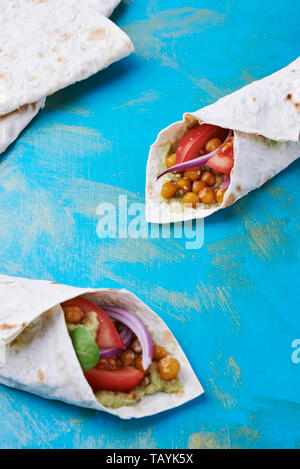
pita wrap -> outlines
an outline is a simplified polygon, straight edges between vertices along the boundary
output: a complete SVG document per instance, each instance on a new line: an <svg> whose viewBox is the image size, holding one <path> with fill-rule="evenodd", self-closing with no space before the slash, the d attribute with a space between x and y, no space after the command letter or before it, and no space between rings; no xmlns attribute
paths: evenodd
<svg viewBox="0 0 300 469"><path fill-rule="evenodd" d="M259 187L288 166L300 156L300 144L299 140L300 122L300 57L281 70L263 79L254 82L237 91L198 111L184 114L182 121L173 124L160 132L156 141L151 147L147 165L146 184L146 217L148 222L163 223L175 222L198 218L204 218L220 209L227 207L251 191ZM197 122L201 124L206 123L233 130L234 136L234 143L233 147L234 165L230 175L230 183L221 204L214 203L209 206L199 203L196 208L184 208L180 200L173 200L169 202L160 195L162 184L168 180L169 175L165 175L157 181L157 177L165 168L165 158L169 147L174 146L191 126Z"/></svg>
<svg viewBox="0 0 300 469"><path fill-rule="evenodd" d="M45 98L42 98L34 103L25 105L18 109L0 118L0 153L4 152L7 148L18 136L21 132L37 114L39 110L43 108L45 104ZM92 8L104 16L109 17L115 8L120 2L120 0L84 0L81 5ZM9 7L10 3L10 0L3 0L0 3L0 8L6 2ZM27 0L29 4L32 3L31 0ZM52 1L56 2L56 0L48 0L48 2ZM27 1L23 0L23 5Z"/></svg>
<svg viewBox="0 0 300 469"><path fill-rule="evenodd" d="M2 345L0 356L5 357L0 368L0 383L50 399L60 400L72 404L110 413L125 419L149 416L179 406L203 393L202 388L180 346L164 322L147 306L133 294L126 290L76 288L51 282L4 276L0 276L0 297L1 301L0 320L0 341ZM154 341L163 346L180 362L181 368L179 376L184 390L177 394L158 393L143 397L139 403L129 407L122 407L115 409L104 407L97 401L93 392L85 378L76 355L67 329L64 315L60 303L78 296L82 295L99 305L111 305L124 308L137 317L148 327ZM20 335L26 328L26 333ZM5 355L2 351L5 346Z"/></svg>

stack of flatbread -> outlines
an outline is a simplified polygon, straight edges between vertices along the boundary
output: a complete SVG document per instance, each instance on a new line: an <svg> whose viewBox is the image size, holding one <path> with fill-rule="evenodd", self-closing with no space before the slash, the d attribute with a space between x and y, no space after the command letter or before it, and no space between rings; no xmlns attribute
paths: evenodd
<svg viewBox="0 0 300 469"><path fill-rule="evenodd" d="M63 0L0 0L0 153L4 151L16 138L45 104L46 97L67 86L90 76L107 67L114 62L128 56L134 49L129 37L107 18L121 0Z"/></svg>

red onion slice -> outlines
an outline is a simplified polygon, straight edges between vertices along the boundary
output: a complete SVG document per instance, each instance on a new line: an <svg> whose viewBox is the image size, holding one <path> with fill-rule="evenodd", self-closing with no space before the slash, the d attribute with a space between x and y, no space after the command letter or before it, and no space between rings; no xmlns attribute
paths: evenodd
<svg viewBox="0 0 300 469"><path fill-rule="evenodd" d="M103 358L112 358L117 356L121 354L126 349L122 348L100 348L100 357ZM127 349L131 343L133 336L133 332L126 326L124 326L120 334L120 336L125 347Z"/></svg>
<svg viewBox="0 0 300 469"><path fill-rule="evenodd" d="M156 180L157 180L164 175L171 172L180 171L204 164L215 154L224 143L228 141L228 140L232 135L232 131L230 130L226 138L222 144L215 150L203 156L190 160L186 162L175 165L165 170L157 176Z"/></svg>
<svg viewBox="0 0 300 469"><path fill-rule="evenodd" d="M135 316L127 311L117 307L109 306L100 306L110 317L126 325L137 337L141 345L142 351L142 362L144 370L146 370L152 362L153 356L153 343L152 338L150 333L143 323Z"/></svg>
<svg viewBox="0 0 300 469"><path fill-rule="evenodd" d="M225 179L221 187L221 190L227 189L229 186L231 181L230 174L225 178Z"/></svg>

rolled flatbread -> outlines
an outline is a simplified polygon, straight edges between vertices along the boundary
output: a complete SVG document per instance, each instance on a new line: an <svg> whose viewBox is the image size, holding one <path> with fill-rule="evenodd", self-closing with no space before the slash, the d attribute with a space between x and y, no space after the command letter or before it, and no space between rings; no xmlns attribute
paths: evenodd
<svg viewBox="0 0 300 469"><path fill-rule="evenodd" d="M180 346L164 322L147 306L133 294L126 290L77 288L51 282L4 276L0 276L0 342L3 348L0 356L5 357L0 365L0 383L50 399L60 400L72 404L110 413L125 419L149 416L179 406L203 393L203 390ZM179 376L182 386L179 393L158 392L143 396L140 401L133 405L126 405L116 408L102 405L92 390L82 370L67 329L64 313L60 304L80 295L100 306L124 308L141 321L150 333L154 342L164 347L180 364Z"/></svg>
<svg viewBox="0 0 300 469"><path fill-rule="evenodd" d="M21 132L36 115L40 109L44 107L46 98L42 97L35 102L22 105L9 113L0 117L0 153L4 152L7 148L18 136ZM115 7L120 3L120 0L84 0L81 4L81 8L86 7L93 9L99 14L107 17L110 16ZM11 0L0 0L0 8L3 12L2 20L5 21L5 12L10 10L15 2ZM22 0L22 10L25 12L26 5L30 9L37 3L32 0ZM54 9L57 5L57 0L47 0L48 7L52 2ZM129 45L129 41L126 36L126 40L129 48L128 53L132 50L132 45ZM17 48L17 44L13 42L13 38L6 39L12 41L12 46ZM45 15L44 10L43 10L41 15ZM32 35L32 39L34 39L35 35ZM71 49L68 54L72 53ZM123 35L123 39L125 42L125 38Z"/></svg>
<svg viewBox="0 0 300 469"><path fill-rule="evenodd" d="M163 223L175 222L198 218L204 218L221 209L229 206L251 191L261 186L267 181L284 169L300 156L300 144L299 140L300 122L300 57L285 68L263 79L254 82L206 107L194 112L184 114L182 121L173 124L160 132L156 141L151 147L147 165L146 182L146 217L148 222ZM185 207L179 194L169 200L161 196L162 185L170 180L170 172L157 180L157 176L166 170L166 157L171 151L175 151L181 139L189 129L198 124L208 124L232 131L234 136L233 145L233 167L230 173L230 182L221 203L215 201L209 204L201 203L201 197L195 207L190 206ZM205 167L200 170L210 169Z"/></svg>

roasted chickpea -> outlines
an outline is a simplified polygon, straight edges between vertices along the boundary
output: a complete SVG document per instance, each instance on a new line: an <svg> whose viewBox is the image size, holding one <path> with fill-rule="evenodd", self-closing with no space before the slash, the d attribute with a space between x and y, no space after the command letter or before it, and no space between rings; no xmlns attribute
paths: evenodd
<svg viewBox="0 0 300 469"><path fill-rule="evenodd" d="M176 153L174 153L170 155L166 158L166 167L169 168L175 165L176 163Z"/></svg>
<svg viewBox="0 0 300 469"><path fill-rule="evenodd" d="M165 183L164 183L161 190L161 194L163 197L168 199L173 197L176 193L178 189L176 185L173 182L169 181Z"/></svg>
<svg viewBox="0 0 300 469"><path fill-rule="evenodd" d="M218 176L225 174L221 172L213 169L211 169L211 172L215 175L220 175Z"/></svg>
<svg viewBox="0 0 300 469"><path fill-rule="evenodd" d="M204 187L198 194L200 202L206 204L210 204L214 202L215 200L215 194L214 190L209 187Z"/></svg>
<svg viewBox="0 0 300 469"><path fill-rule="evenodd" d="M205 148L207 152L208 153L209 153L217 149L222 143L222 141L218 138L212 138L206 143L206 147Z"/></svg>
<svg viewBox="0 0 300 469"><path fill-rule="evenodd" d="M207 186L205 182L200 180L196 181L194 181L192 187L192 191L196 194L197 194L201 191L200 190Z"/></svg>
<svg viewBox="0 0 300 469"><path fill-rule="evenodd" d="M184 172L184 177L186 177L193 181L200 179L201 173L201 172L200 168L189 168L191 169L186 169Z"/></svg>
<svg viewBox="0 0 300 469"><path fill-rule="evenodd" d="M232 137L225 143L224 143L219 151L223 153L230 152L230 150L232 150L233 145L234 137Z"/></svg>
<svg viewBox="0 0 300 469"><path fill-rule="evenodd" d="M216 193L216 199L219 204L221 204L223 202L225 193L226 191L226 189L220 190L222 189L218 189Z"/></svg>
<svg viewBox="0 0 300 469"><path fill-rule="evenodd" d="M123 364L124 365L129 366L133 366L135 361L136 355L132 350L128 349L127 349L118 357L119 359Z"/></svg>
<svg viewBox="0 0 300 469"><path fill-rule="evenodd" d="M165 348L161 346L157 345L154 345L153 350L153 359L156 361L160 360L166 357L167 356L167 352Z"/></svg>
<svg viewBox="0 0 300 469"><path fill-rule="evenodd" d="M199 202L198 195L193 192L188 192L183 196L182 201L184 205L190 205L193 207L195 207L198 202Z"/></svg>
<svg viewBox="0 0 300 469"><path fill-rule="evenodd" d="M177 187L184 193L190 192L191 190L191 181L186 177L182 177L184 178L180 178L177 182Z"/></svg>
<svg viewBox="0 0 300 469"><path fill-rule="evenodd" d="M63 309L65 316L65 318L66 322L76 324L74 323L78 323L84 318L84 314L83 312L79 307L75 306L64 306Z"/></svg>
<svg viewBox="0 0 300 469"><path fill-rule="evenodd" d="M142 362L142 355L139 355L139 356L135 358L135 368L145 373L149 372L150 368L150 366L145 370L144 370Z"/></svg>
<svg viewBox="0 0 300 469"><path fill-rule="evenodd" d="M166 381L170 381L176 378L180 370L180 365L177 359L172 357L166 357L157 362L157 368L161 378Z"/></svg>
<svg viewBox="0 0 300 469"><path fill-rule="evenodd" d="M209 186L213 186L215 184L216 180L215 176L209 171L204 171L201 176L201 180L204 182Z"/></svg>
<svg viewBox="0 0 300 469"><path fill-rule="evenodd" d="M151 376L148 374L149 375L145 375L141 383L141 385L145 387L150 385L151 383Z"/></svg>
<svg viewBox="0 0 300 469"><path fill-rule="evenodd" d="M114 370L120 369L122 366L122 365L117 359L113 358L100 358L100 359L97 366L99 369Z"/></svg>
<svg viewBox="0 0 300 469"><path fill-rule="evenodd" d="M141 345L138 339L136 339L131 343L130 347L134 352L138 354L138 353L142 353L142 350Z"/></svg>

